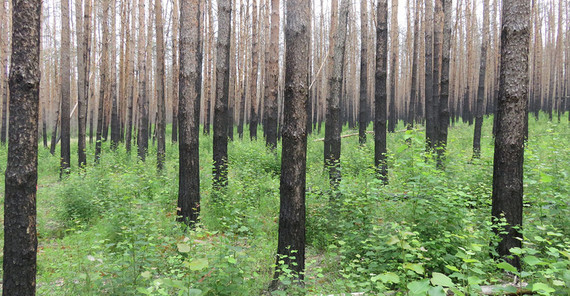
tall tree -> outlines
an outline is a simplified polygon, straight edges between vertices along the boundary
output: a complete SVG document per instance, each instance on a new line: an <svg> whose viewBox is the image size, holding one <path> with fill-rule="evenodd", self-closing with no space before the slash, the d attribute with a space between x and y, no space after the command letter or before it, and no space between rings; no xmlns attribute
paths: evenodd
<svg viewBox="0 0 570 296"><path fill-rule="evenodd" d="M489 23L489 13L484 13L483 14L483 24L482 37L480 61L480 68L477 94L476 107L476 111L473 146L473 158L480 158L481 150L481 133L483 121L484 109L484 105L486 93L485 85L487 54ZM488 12L489 0L483 0L483 11Z"/></svg>
<svg viewBox="0 0 570 296"><path fill-rule="evenodd" d="M367 0L361 0L361 45L360 68L360 83L359 106L359 141L360 145L364 145L366 142L366 130L368 123L368 99L367 95L368 89L368 48L367 50L368 42L368 23Z"/></svg>
<svg viewBox="0 0 570 296"><path fill-rule="evenodd" d="M425 21L424 25L425 35L425 103L424 105L426 118L425 122L426 130L426 146L431 152L434 147L435 118L433 105L434 97L433 99L434 61L433 55L434 49L434 21L433 0L427 0L425 3Z"/></svg>
<svg viewBox="0 0 570 296"><path fill-rule="evenodd" d="M324 158L325 165L329 170L329 176L332 187L337 187L341 179L340 165L341 145L341 131L342 127L340 103L342 92L342 85L344 70L344 62L346 47L348 14L350 7L350 2L346 0L342 0L339 14L338 25L334 40L335 41L334 50L334 63L332 72L329 81L329 95L327 98L327 109L325 125Z"/></svg>
<svg viewBox="0 0 570 296"><path fill-rule="evenodd" d="M156 73L157 99L157 115L158 115L156 124L157 142L157 167L159 171L163 170L165 158L165 148L166 112L165 89L165 59L163 19L162 18L162 0L155 0L155 7L156 37L156 52L157 58L156 63L157 69Z"/></svg>
<svg viewBox="0 0 570 296"><path fill-rule="evenodd" d="M149 57L149 49L145 40L146 35L145 30L146 19L145 14L145 0L139 0L138 9L139 9L138 20L139 24L138 45L138 66L139 96L138 100L139 108L139 124L137 142L138 157L143 161L145 161L148 148L148 138L149 134L148 130L149 126L149 100L147 92L147 81L148 75L146 67Z"/></svg>
<svg viewBox="0 0 570 296"><path fill-rule="evenodd" d="M60 175L68 170L70 166L70 102L71 90L70 85L71 81L70 60L70 19L69 0L64 0L60 2L61 4L61 20L62 24L61 39L61 59L60 64L61 68L60 72L61 78L61 154L61 162L60 166L61 170Z"/></svg>
<svg viewBox="0 0 570 296"><path fill-rule="evenodd" d="M258 70L259 50L258 41L259 37L258 34L258 30L259 24L257 20L258 13L257 4L257 0L252 0L252 45L252 50L251 57L252 61L250 77L250 123L249 127L250 137L251 140L257 139L257 128L259 117L259 112L258 107L259 103L257 94L257 90Z"/></svg>
<svg viewBox="0 0 570 296"><path fill-rule="evenodd" d="M277 145L278 110L278 93L279 71L279 4L280 0L271 0L271 19L270 42L266 65L267 63L265 82L265 119L264 126L266 138L266 146L272 149L275 149Z"/></svg>
<svg viewBox="0 0 570 296"><path fill-rule="evenodd" d="M102 138L105 126L105 114L104 110L105 102L108 98L110 89L109 84L109 27L108 23L109 19L110 0L103 0L102 7L103 16L101 21L102 31L102 49L101 58L100 77L98 110L97 121L95 156L96 163L99 160L102 149Z"/></svg>
<svg viewBox="0 0 570 296"><path fill-rule="evenodd" d="M437 167L440 169L444 169L445 154L447 142L447 137L449 121L449 108L448 104L449 90L449 69L450 59L451 27L452 4L451 0L443 0L442 9L443 7L443 14L440 13L439 17L443 17L443 30L442 43L440 55L441 59L440 69L439 90L438 115L437 140L436 144L437 156ZM437 2L442 0L435 0Z"/></svg>
<svg viewBox="0 0 570 296"><path fill-rule="evenodd" d="M497 226L496 231L501 238L497 250L498 254L515 267L520 270L520 260L519 256L509 257L511 247L521 247L522 233L521 233L523 210L523 173L525 122L525 115L527 111L528 79L528 59L530 31L529 32L530 10L529 1L521 0L504 0L502 10L500 76L497 129L495 144L493 179L492 210L493 222L498 223L503 217L506 221L506 225Z"/></svg>
<svg viewBox="0 0 570 296"><path fill-rule="evenodd" d="M5 145L7 136L8 117L9 99L10 94L8 84L8 62L9 62L8 58L10 46L9 35L10 34L9 27L9 23L11 18L7 16L9 16L9 8L10 6L9 1L2 2L2 8L5 12L5 17L2 19L0 21L3 22L4 34L0 39L2 39L3 65L2 74L3 82L5 86L2 94L1 92L0 94L2 102L1 127L0 132L0 144Z"/></svg>
<svg viewBox="0 0 570 296"><path fill-rule="evenodd" d="M375 166L379 178L385 185L388 181L388 177L386 157L387 150L386 146L387 120L387 70L388 40L388 5L387 0L380 0L377 7L376 47L375 94L375 122L374 126L375 134Z"/></svg>
<svg viewBox="0 0 570 296"><path fill-rule="evenodd" d="M412 69L411 73L410 98L407 112L408 129L412 127L418 116L416 107L419 100L419 97L417 89L418 81L418 70L419 52L420 54L419 45L420 30L419 26L420 4L419 0L415 0L414 10L413 41L411 55L410 60L411 58Z"/></svg>
<svg viewBox="0 0 570 296"><path fill-rule="evenodd" d="M91 45L90 41L91 37L91 0L76 0L76 15L77 33L78 55L78 126L78 159L79 167L83 167L87 164L86 155L86 134L87 116L89 91L90 55ZM82 2L86 3L84 9L82 9Z"/></svg>
<svg viewBox="0 0 570 296"><path fill-rule="evenodd" d="M5 177L4 224L3 274L3 295L35 295L36 281L36 265L37 243L36 218L37 164L39 105L40 70L40 29L42 0L21 0L13 2L12 17L12 54L9 81L9 85L11 94L8 155Z"/></svg>
<svg viewBox="0 0 570 296"><path fill-rule="evenodd" d="M179 109L178 118L180 125L180 139L179 144L180 150L178 212L178 220L190 224L197 222L200 210L199 204L200 200L199 134L200 114L200 100L202 73L201 30L200 0L182 1L180 9L180 86Z"/></svg>
<svg viewBox="0 0 570 296"><path fill-rule="evenodd" d="M291 269L296 280L301 283L304 277L305 261L305 196L306 174L306 155L307 145L306 122L307 118L306 107L308 96L308 71L310 34L309 30L310 8L311 1L305 0L287 0L286 5L286 16L285 37L286 43L285 70L284 123L282 137L282 159L280 183L280 206L276 271L272 284L272 288L278 288L283 265Z"/></svg>
<svg viewBox="0 0 570 296"><path fill-rule="evenodd" d="M178 0L173 0L173 22L172 26L173 30L172 37L172 110L172 141L173 143L177 142L178 138L178 117L179 85L179 74L180 70L179 59L179 36L180 16Z"/></svg>
<svg viewBox="0 0 570 296"><path fill-rule="evenodd" d="M213 157L214 165L213 172L214 186L218 188L227 186L227 169L228 153L227 149L228 141L228 109L229 87L229 77L230 73L229 69L230 59L231 7L231 0L218 0L218 36L217 47L216 70L216 95L214 113L214 124L213 128L214 132L213 141Z"/></svg>
<svg viewBox="0 0 570 296"><path fill-rule="evenodd" d="M390 31L391 47L390 52L391 50L390 67L391 67L390 74L390 90L389 109L388 132L394 132L397 124L396 104L397 96L398 72L399 74L398 65L399 38L398 33L398 4L399 0L392 0L391 27Z"/></svg>

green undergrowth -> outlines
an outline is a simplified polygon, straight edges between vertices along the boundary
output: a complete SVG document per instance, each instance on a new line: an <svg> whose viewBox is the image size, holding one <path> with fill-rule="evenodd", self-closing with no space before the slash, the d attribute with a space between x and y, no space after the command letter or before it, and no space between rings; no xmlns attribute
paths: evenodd
<svg viewBox="0 0 570 296"><path fill-rule="evenodd" d="M511 251L523 257L523 269L519 272L507 263L494 259L495 238L490 219L491 207L493 144L490 118L486 118L483 130L481 159L472 159L472 127L462 122L450 128L445 172L435 169L433 156L425 152L424 135L422 128L388 134L389 185L381 185L373 168L373 139L369 134L367 145L359 146L357 137L344 138L342 143L341 184L332 192L323 165L323 134L309 136L307 163L307 259L304 286L287 285L290 274L284 271L285 290L275 291L275 295L363 293L367 295L444 295L449 290L459 295L477 295L485 285L501 286L515 275L528 285L524 289L543 295L568 295L570 283L570 128L568 122L530 121L530 132L525 154L524 247ZM152 148L145 162L138 161L135 150L128 154L122 146L111 152L106 141L100 163L94 164L93 146L87 147L89 165L81 170L76 167L76 146L72 148L72 170L60 180L58 166L60 159L41 146L39 150L38 218L38 295L265 295L274 272L279 204L280 146L274 152L266 149L263 140L240 140L229 143L229 185L223 192L212 192L212 136L202 136L200 140L201 222L192 231L175 222L178 181L178 145L167 144L165 171L156 172L156 152ZM0 165L5 169L7 149L0 149ZM497 293L509 292L516 287L507 287Z"/></svg>

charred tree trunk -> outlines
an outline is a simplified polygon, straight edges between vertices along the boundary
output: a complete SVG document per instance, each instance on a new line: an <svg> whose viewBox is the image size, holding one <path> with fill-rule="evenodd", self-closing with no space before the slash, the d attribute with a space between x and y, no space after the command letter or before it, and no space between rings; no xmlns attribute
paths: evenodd
<svg viewBox="0 0 570 296"><path fill-rule="evenodd" d="M368 25L367 2L366 0L361 0L361 36L360 79L359 115L359 141L360 145L364 145L366 142L366 130L368 123L368 99L367 95L368 87L368 51L367 47L368 39Z"/></svg>
<svg viewBox="0 0 570 296"><path fill-rule="evenodd" d="M155 5L156 36L156 47L157 59L156 63L157 69L156 75L157 83L157 119L156 123L157 145L157 170L162 171L164 167L165 158L166 116L165 85L165 59L164 38L162 14L162 0L156 0Z"/></svg>
<svg viewBox="0 0 570 296"><path fill-rule="evenodd" d="M266 138L266 146L272 150L276 148L277 144L278 112L278 93L279 71L279 0L271 0L271 25L269 55L265 57L268 59L267 66L265 84L265 111L266 119L264 123L264 126Z"/></svg>
<svg viewBox="0 0 570 296"><path fill-rule="evenodd" d="M176 143L178 139L178 114L179 106L178 108L179 94L179 60L179 52L178 48L179 44L179 28L180 21L179 19L180 15L178 5L178 0L173 0L173 20L172 51L172 139L172 143Z"/></svg>
<svg viewBox="0 0 570 296"><path fill-rule="evenodd" d="M397 116L396 105L397 95L398 69L398 51L399 47L398 34L398 0L392 0L391 36L391 64L390 62L391 69L390 74L391 72L390 91L389 113L388 126L388 132L394 132L397 124Z"/></svg>
<svg viewBox="0 0 570 296"><path fill-rule="evenodd" d="M40 64L40 31L42 1L38 0L13 1L12 18L13 27L12 40L12 53L9 83L11 96L8 155L5 179L4 226L3 273L3 295L35 295L36 285L36 257L37 252L36 211L38 131L39 108Z"/></svg>
<svg viewBox="0 0 570 296"><path fill-rule="evenodd" d="M310 40L309 23L310 1L304 0L287 0L286 14L285 41L286 39L284 118L282 160L280 186L280 207L276 269L271 288L276 289L280 285L279 278L283 271L281 267L285 266L291 270L296 283L301 284L304 278L305 260L305 195L306 173L306 156L307 144L306 123L307 118L306 107L308 96L308 80L309 46ZM283 264L278 263L283 259Z"/></svg>
<svg viewBox="0 0 570 296"><path fill-rule="evenodd" d="M481 133L483 123L484 105L486 94L485 84L487 51L488 39L488 33L489 13L483 13L483 28L481 49L480 66L476 106L476 111L473 146L473 158L480 158L481 150ZM483 11L488 12L488 0L483 0Z"/></svg>
<svg viewBox="0 0 570 296"><path fill-rule="evenodd" d="M387 155L387 145L386 141L387 131L387 120L386 116L387 110L387 92L386 85L387 81L388 27L387 21L388 7L387 0L380 0L377 7L377 26L376 30L377 38L376 45L375 96L375 122L374 126L375 134L375 166L379 179L386 185L388 181Z"/></svg>
<svg viewBox="0 0 570 296"><path fill-rule="evenodd" d="M259 104L257 93L258 67L259 53L258 38L259 40L258 29L259 25L257 19L258 13L257 4L257 0L253 0L252 15L252 64L250 78L250 114L249 131L251 140L257 139L257 129L259 114L258 106Z"/></svg>
<svg viewBox="0 0 570 296"><path fill-rule="evenodd" d="M228 142L228 121L229 77L231 25L231 0L218 0L218 30L216 76L216 95L214 113L214 124L213 128L214 132L213 143L213 160L214 164L213 173L213 183L215 188L221 189L227 185L227 170L228 152L227 148Z"/></svg>
<svg viewBox="0 0 570 296"><path fill-rule="evenodd" d="M61 77L61 147L60 178L70 167L70 98L71 92L70 85L71 81L70 72L70 19L69 0L63 0L61 3L61 19L62 23L61 46L61 62L60 60L61 69L60 73Z"/></svg>
<svg viewBox="0 0 570 296"><path fill-rule="evenodd" d="M340 163L341 147L341 133L342 127L341 114L341 107L340 103L341 99L344 67L345 47L347 36L347 23L350 4L348 0L342 0L339 15L339 21L337 30L335 35L334 58L334 64L331 76L329 80L329 95L327 98L327 110L325 124L324 161L325 166L328 167L331 186L336 189L341 181Z"/></svg>
<svg viewBox="0 0 570 296"><path fill-rule="evenodd" d="M149 126L149 101L147 91L147 80L148 76L146 68L148 56L149 56L148 48L145 42L145 26L146 22L145 11L145 0L139 0L139 12L138 19L139 23L138 58L138 64L139 96L138 100L139 118L139 124L137 140L138 157L143 161L145 161L148 148Z"/></svg>
<svg viewBox="0 0 570 296"><path fill-rule="evenodd" d="M101 59L99 100L98 105L97 128L96 137L95 158L95 162L99 161L102 148L102 143L105 126L104 103L109 94L108 82L109 54L109 32L108 19L109 21L110 0L104 0L102 6L103 13L102 24L102 50Z"/></svg>
<svg viewBox="0 0 570 296"><path fill-rule="evenodd" d="M495 230L501 239L497 248L498 255L520 270L521 266L519 256L510 257L510 249L514 247L521 247L523 214L523 167L524 155L525 115L527 111L528 80L529 27L530 11L529 2L524 0L504 0L502 12L500 88L498 106L497 134L495 140L495 147L492 202L492 214L494 223L500 223L500 219L505 218L507 225L498 226Z"/></svg>
<svg viewBox="0 0 570 296"><path fill-rule="evenodd" d="M433 36L434 30L434 21L433 0L426 0L425 17L425 94L425 102L424 106L425 110L426 144L427 151L433 151L434 147L435 131L435 119L433 105L434 98L433 97L434 65L433 60L434 40Z"/></svg>
<svg viewBox="0 0 570 296"><path fill-rule="evenodd" d="M179 146L180 152L178 210L178 221L192 225L197 222L200 210L200 187L199 146L200 102L202 71L201 17L200 0L181 1L180 29L180 94L178 119L180 124L180 139Z"/></svg>
<svg viewBox="0 0 570 296"><path fill-rule="evenodd" d="M447 137L449 121L449 109L448 105L449 89L449 75L450 53L451 31L451 12L452 5L451 0L443 0L443 36L441 58L440 95L439 99L438 114L437 143L436 141L437 161L437 167L442 170L444 169L445 156L447 141Z"/></svg>

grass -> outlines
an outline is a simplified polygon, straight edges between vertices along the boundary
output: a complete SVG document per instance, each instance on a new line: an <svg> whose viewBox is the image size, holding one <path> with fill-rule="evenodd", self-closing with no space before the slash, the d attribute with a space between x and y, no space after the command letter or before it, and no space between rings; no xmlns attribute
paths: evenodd
<svg viewBox="0 0 570 296"><path fill-rule="evenodd" d="M275 262L279 200L280 155L267 150L263 141L237 140L229 144L229 185L225 193L212 197L212 137L202 136L200 143L202 213L200 226L191 232L175 222L177 191L178 145L167 145L166 165L163 174L156 173L156 153L152 148L145 164L137 160L135 150L129 155L123 147L111 152L105 142L100 164L93 165L93 145L87 149L89 166L81 172L76 169L76 146L72 147L72 168L71 175L59 180L59 157L53 156L44 147L39 148L38 219L38 295L257 295L265 293L272 276ZM373 168L373 139L368 135L368 144L359 146L357 137L344 138L342 144L342 182L338 192L331 192L322 164L323 142L315 140L324 136L314 134L309 137L307 164L307 263L305 288L292 287L283 295L359 292L375 295L390 291L400 294L419 295L443 295L445 288L459 294L476 294L482 285L494 285L508 280L508 266L492 258L494 238L490 223L493 146L491 119L486 118L483 133L481 159L472 159L472 127L460 122L450 128L446 172L437 171L429 154L424 153L424 133L420 130L389 134L388 139L390 185L382 186L375 176ZM538 294L568 295L570 282L570 127L566 119L562 123L531 120L525 160L524 246L514 252L524 256L523 272L517 274ZM4 170L7 148L0 150L0 164ZM342 197L335 201L329 199L332 194Z"/></svg>

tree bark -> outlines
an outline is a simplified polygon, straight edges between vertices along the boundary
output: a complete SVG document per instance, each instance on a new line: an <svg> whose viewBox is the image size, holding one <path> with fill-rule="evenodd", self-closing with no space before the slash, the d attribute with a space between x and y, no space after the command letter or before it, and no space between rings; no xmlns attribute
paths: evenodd
<svg viewBox="0 0 570 296"><path fill-rule="evenodd" d="M139 96L138 100L139 106L139 124L137 142L138 157L143 161L145 161L148 148L149 126L149 101L147 91L147 82L148 74L146 69L147 61L149 54L149 49L145 40L146 35L145 30L146 19L145 14L145 0L139 0L139 16L138 56Z"/></svg>
<svg viewBox="0 0 570 296"><path fill-rule="evenodd" d="M179 170L178 221L192 225L197 222L200 210L200 181L199 148L200 102L202 72L201 27L200 0L191 1L182 1L180 8L181 13L180 18L180 94L178 119L180 124L180 136L179 149L180 153Z"/></svg>
<svg viewBox="0 0 570 296"><path fill-rule="evenodd" d="M100 80L99 100L98 105L97 125L96 138L95 157L95 161L99 162L102 146L103 135L105 127L105 102L109 94L109 82L108 78L109 74L109 27L108 23L109 19L110 0L104 0L102 6L103 13L102 24L102 50L101 57Z"/></svg>
<svg viewBox="0 0 570 296"><path fill-rule="evenodd" d="M347 36L347 23L350 4L348 0L342 0L339 15L339 21L337 30L335 35L334 58L334 66L329 81L329 95L327 98L327 110L325 124L324 162L329 171L329 176L331 185L334 189L338 186L341 180L340 162L341 148L341 140L340 136L342 128L342 122L340 117L341 113L340 104L342 92L342 86L344 67L345 47Z"/></svg>
<svg viewBox="0 0 570 296"><path fill-rule="evenodd" d="M229 87L229 74L231 25L231 0L218 0L218 33L216 67L216 95L214 113L214 124L213 128L214 132L213 141L213 159L214 163L213 174L214 187L219 189L227 185L227 169L228 153L227 149L228 141L228 109Z"/></svg>
<svg viewBox="0 0 570 296"><path fill-rule="evenodd" d="M480 63L480 68L478 85L476 107L476 111L473 146L473 158L480 158L481 150L481 133L483 123L484 105L486 94L485 84L487 51L488 41L488 33L489 13L484 13L483 14L483 24ZM483 0L483 11L488 12L489 0Z"/></svg>
<svg viewBox="0 0 570 296"><path fill-rule="evenodd" d="M162 171L164 167L165 157L165 148L166 112L165 89L165 59L164 38L162 12L162 0L156 0L155 3L156 38L156 49L157 59L156 63L157 69L156 75L157 83L157 113L158 115L156 124L157 142L157 170Z"/></svg>
<svg viewBox="0 0 570 296"><path fill-rule="evenodd" d="M70 98L71 92L70 85L71 81L70 70L70 19L69 0L63 0L61 3L61 19L62 23L61 42L61 59L60 63L61 69L60 73L61 77L61 149L60 178L70 167Z"/></svg>
<svg viewBox="0 0 570 296"><path fill-rule="evenodd" d="M493 222L498 223L500 219L505 218L507 225L499 225L495 230L501 239L497 248L498 254L504 259L520 270L520 258L516 256L509 258L511 247L521 247L522 234L523 198L523 171L524 151L525 115L527 111L528 80L529 27L530 11L529 2L524 0L503 0L501 42L501 61L498 109L497 132L495 140L495 149L493 179L492 210Z"/></svg>
<svg viewBox="0 0 570 296"><path fill-rule="evenodd" d="M280 185L280 207L276 269L272 284L273 290L280 285L279 277L282 273L282 267L287 267L292 270L295 282L301 284L304 278L305 260L305 195L306 173L306 155L307 145L306 122L307 118L306 107L308 96L308 72L310 33L309 28L309 9L311 1L303 0L287 0L286 5L286 18L285 37L286 43L284 116L282 159ZM283 264L278 263L283 259Z"/></svg>
<svg viewBox="0 0 570 296"><path fill-rule="evenodd" d="M367 95L368 87L368 51L367 47L368 43L368 25L367 2L366 0L361 0L361 46L360 69L360 85L359 108L359 141L360 145L364 145L366 142L366 130L368 123L368 99Z"/></svg>
<svg viewBox="0 0 570 296"><path fill-rule="evenodd" d="M271 17L270 44L267 59L267 68L265 80L265 111L266 119L264 123L264 126L266 138L266 146L273 150L276 148L277 144L278 112L278 94L279 72L279 0L271 0Z"/></svg>
<svg viewBox="0 0 570 296"><path fill-rule="evenodd" d="M433 97L434 65L433 60L434 40L433 36L434 30L434 21L433 0L428 0L424 3L426 4L425 13L425 88L425 102L424 106L425 110L426 142L426 147L428 151L433 151L435 138L434 131L435 119L433 105Z"/></svg>
<svg viewBox="0 0 570 296"><path fill-rule="evenodd" d="M375 122L374 126L375 134L375 166L379 179L386 185L388 181L386 137L387 129L386 123L387 103L387 91L386 87L387 79L387 59L388 27L387 23L388 5L387 0L380 0L377 7L377 26L376 30L377 38L376 48L375 93Z"/></svg>
<svg viewBox="0 0 570 296"><path fill-rule="evenodd" d="M257 139L257 127L259 119L259 109L258 111L259 100L257 95L258 79L258 67L259 53L258 38L259 40L258 30L259 24L257 20L258 13L257 4L257 0L252 0L252 54L251 52L252 60L252 64L250 78L250 122L249 126L250 140L254 140Z"/></svg>
<svg viewBox="0 0 570 296"><path fill-rule="evenodd" d="M396 103L397 99L398 69L399 36L398 31L398 0L392 0L391 34L391 54L390 89L389 115L388 126L388 131L394 133L397 123L397 118Z"/></svg>
<svg viewBox="0 0 570 296"><path fill-rule="evenodd" d="M179 94L179 74L180 70L179 59L179 36L180 14L178 5L178 0L173 0L173 19L172 52L172 143L176 143L178 140L178 114L179 106L178 108Z"/></svg>
<svg viewBox="0 0 570 296"><path fill-rule="evenodd" d="M40 29L42 0L22 0L13 2L12 17L12 53L9 84L12 101L10 105L10 115L8 157L5 175L3 274L3 295L35 295L36 285L36 262L37 246L36 215L37 167L39 104L40 69Z"/></svg>
<svg viewBox="0 0 570 296"><path fill-rule="evenodd" d="M449 89L449 75L450 53L451 31L451 25L452 5L451 0L443 0L443 36L441 58L441 70L440 93L438 111L438 117L437 140L436 146L437 154L437 167L442 170L445 169L445 157L449 120L449 109L448 105Z"/></svg>
<svg viewBox="0 0 570 296"><path fill-rule="evenodd" d="M85 0L85 7L83 11L81 8L83 0L76 0L76 21L77 25L78 63L78 76L79 74L78 84L78 164L80 168L85 167L87 163L86 156L86 136L87 114L88 107L90 62L90 46L91 28L90 24L91 20L91 0Z"/></svg>

